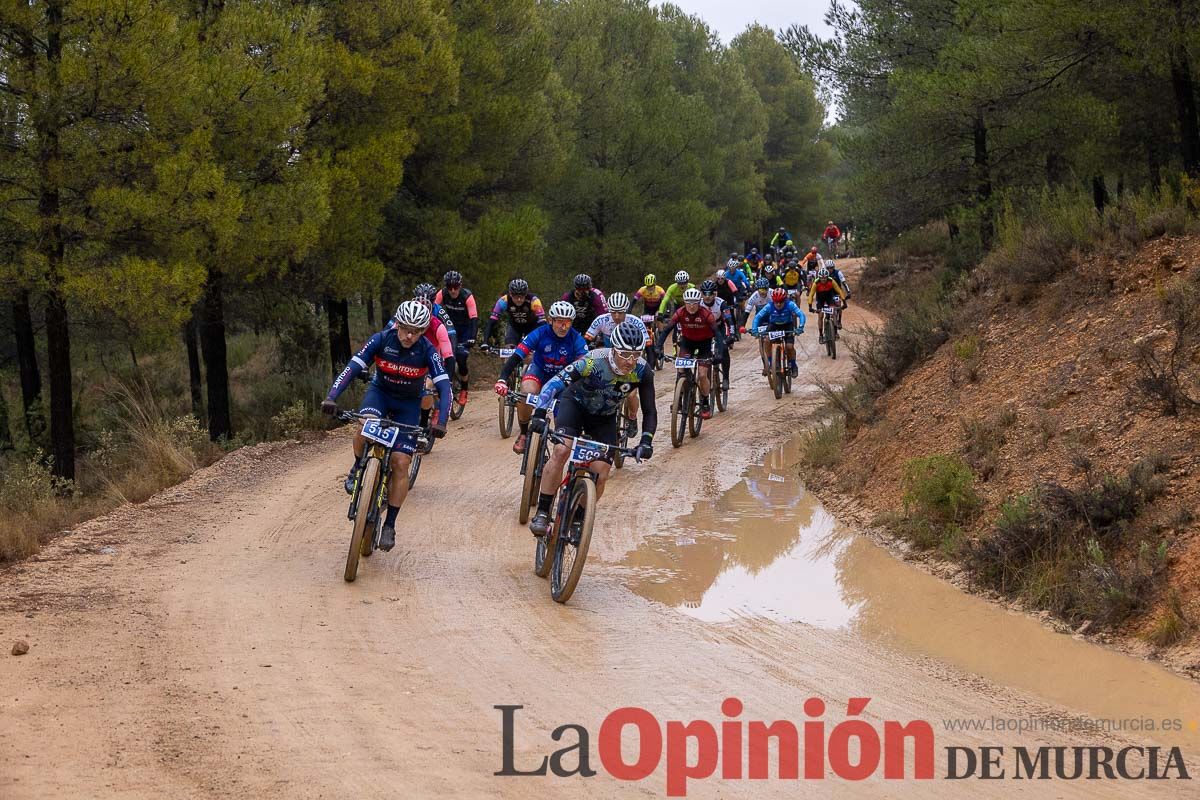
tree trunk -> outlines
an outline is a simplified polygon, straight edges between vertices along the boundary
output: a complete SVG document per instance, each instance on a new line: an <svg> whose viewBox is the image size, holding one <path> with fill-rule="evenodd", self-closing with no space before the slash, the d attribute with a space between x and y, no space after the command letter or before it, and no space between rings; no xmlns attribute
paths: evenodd
<svg viewBox="0 0 1200 800"><path fill-rule="evenodd" d="M9 423L9 414L6 400L3 391L0 389L0 452L9 451L13 450L13 443Z"/></svg>
<svg viewBox="0 0 1200 800"><path fill-rule="evenodd" d="M1109 199L1104 177L1103 175L1095 175L1092 180L1092 186L1093 200L1096 210L1102 213L1108 203Z"/></svg>
<svg viewBox="0 0 1200 800"><path fill-rule="evenodd" d="M61 219L60 183L63 179L59 136L61 121L56 113L33 114L38 147L36 166L38 178L38 216L44 228L38 248L45 264L46 290L46 330L50 393L50 422L52 469L56 476L69 480L75 477L75 450L69 320L65 299L61 290L61 268L66 254ZM62 58L62 35L64 11L62 0L50 0L46 5L45 57L46 61L45 105L56 110L62 93L59 69Z"/></svg>
<svg viewBox="0 0 1200 800"><path fill-rule="evenodd" d="M327 294L324 299L327 318L327 325L331 362L332 374L335 379L349 361L352 355L351 350L348 320L348 301L336 299Z"/></svg>
<svg viewBox="0 0 1200 800"><path fill-rule="evenodd" d="M199 325L200 341L208 384L208 427L210 439L214 441L232 436L229 383L223 310L223 275L219 270L209 269L202 301L201 320Z"/></svg>
<svg viewBox="0 0 1200 800"><path fill-rule="evenodd" d="M985 250L990 249L994 234L994 228L990 203L992 192L992 183L990 177L989 155L987 141L987 129L983 115L981 110L975 117L973 128L974 150L974 166L976 174L976 185L977 199L981 208L980 229L981 242Z"/></svg>
<svg viewBox="0 0 1200 800"><path fill-rule="evenodd" d="M1186 172L1193 178L1200 177L1200 120L1198 120L1195 87L1191 72L1190 60L1184 46L1178 45L1173 48L1170 65L1171 81L1175 96L1181 139L1180 143L1182 160Z"/></svg>
<svg viewBox="0 0 1200 800"><path fill-rule="evenodd" d="M375 301L373 295L368 295L366 302L366 307L368 326L370 331L376 331L375 314Z"/></svg>
<svg viewBox="0 0 1200 800"><path fill-rule="evenodd" d="M25 428L31 444L43 446L46 429L42 401L42 395L40 371L38 365L29 294L27 290L21 290L13 303L14 336L16 344Z"/></svg>
<svg viewBox="0 0 1200 800"><path fill-rule="evenodd" d="M199 351L199 326L194 311L191 318L184 326L183 333L187 354L189 373L189 385L192 413L195 418L203 423L206 418L203 405L202 386L202 376Z"/></svg>

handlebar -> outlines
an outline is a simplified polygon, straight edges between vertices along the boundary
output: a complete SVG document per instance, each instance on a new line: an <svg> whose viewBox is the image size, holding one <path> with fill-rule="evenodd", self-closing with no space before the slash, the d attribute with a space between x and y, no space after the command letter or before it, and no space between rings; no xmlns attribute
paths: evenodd
<svg viewBox="0 0 1200 800"><path fill-rule="evenodd" d="M392 428L397 428L403 431L420 433L423 429L419 426L415 426L396 422L385 418L381 418L352 411L339 411L334 418L343 422L347 422L355 420L363 421L372 420L377 422L383 429Z"/></svg>
<svg viewBox="0 0 1200 800"><path fill-rule="evenodd" d="M636 463L641 463L641 459L638 456L639 447L624 448L614 445L601 443L590 440L584 440L603 449L606 454L612 452L618 452L626 457L634 459ZM567 444L580 437L557 430L547 430L545 434L547 439L557 444Z"/></svg>

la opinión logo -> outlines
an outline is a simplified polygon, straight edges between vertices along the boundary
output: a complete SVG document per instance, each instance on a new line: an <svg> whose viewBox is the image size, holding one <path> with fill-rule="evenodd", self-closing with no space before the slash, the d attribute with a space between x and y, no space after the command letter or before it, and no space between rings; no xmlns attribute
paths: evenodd
<svg viewBox="0 0 1200 800"><path fill-rule="evenodd" d="M591 778L599 774L594 764L618 781L645 780L663 766L668 797L686 797L689 782L717 777L726 780L823 780L829 777L858 782L881 773L887 780L934 780L936 743L932 725L924 720L870 722L861 716L872 698L848 698L845 708L846 719L829 726L824 719L826 702L811 696L801 705L806 718L798 724L788 720L742 720L743 702L732 696L721 703L722 720L661 721L647 709L630 705L613 710L601 721L594 752L591 732L583 725L570 723L557 726L549 736L558 746L546 755L518 764L515 749L517 714L524 705L495 705L502 718L502 767L493 775L508 777L546 776ZM998 747L945 747L946 770L941 779L1132 780L1190 779L1180 748L1129 746L1117 749L1093 746ZM623 740L636 744L636 748L622 748Z"/></svg>

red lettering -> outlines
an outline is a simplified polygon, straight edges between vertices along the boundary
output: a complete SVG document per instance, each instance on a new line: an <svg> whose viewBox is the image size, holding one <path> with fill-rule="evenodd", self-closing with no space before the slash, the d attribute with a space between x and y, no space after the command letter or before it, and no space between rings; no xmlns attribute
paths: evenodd
<svg viewBox="0 0 1200 800"><path fill-rule="evenodd" d="M749 730L748 758L749 762L748 774L750 779L769 779L769 737L776 737L779 761L778 779L799 779L798 764L799 738L796 726L788 721L776 721L769 726L759 721L751 721L748 726Z"/></svg>
<svg viewBox="0 0 1200 800"><path fill-rule="evenodd" d="M914 769L913 777L917 779L932 779L934 771L934 736L932 728L928 722L917 720L905 725L895 721L885 721L884 726L884 777L890 779L904 779L905 739L911 737L913 741Z"/></svg>
<svg viewBox="0 0 1200 800"><path fill-rule="evenodd" d="M666 745L667 757L666 776L667 796L672 797L686 796L687 778L706 778L712 775L717 765L718 743L715 729L708 721L698 720L685 724L674 720L667 723ZM697 757L695 764L688 764L688 738L696 740L697 746Z"/></svg>
<svg viewBox="0 0 1200 800"><path fill-rule="evenodd" d="M638 707L623 707L612 712L606 717L600 728L598 748L601 763L606 771L617 779L629 781L644 779L656 769L661 758L662 748L662 737L657 720L650 712ZM625 725L634 725L638 730L639 739L637 760L632 764L625 764L622 753L622 733Z"/></svg>

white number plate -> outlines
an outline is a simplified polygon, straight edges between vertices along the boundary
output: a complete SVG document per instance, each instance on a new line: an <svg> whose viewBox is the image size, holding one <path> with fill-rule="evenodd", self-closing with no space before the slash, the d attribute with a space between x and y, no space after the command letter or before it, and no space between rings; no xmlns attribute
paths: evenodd
<svg viewBox="0 0 1200 800"><path fill-rule="evenodd" d="M769 473L769 480L775 482L786 482L787 479L783 476L773 473Z"/></svg>
<svg viewBox="0 0 1200 800"><path fill-rule="evenodd" d="M676 367L680 369L693 369L696 365L696 359L692 358L676 358L675 363Z"/></svg>
<svg viewBox="0 0 1200 800"><path fill-rule="evenodd" d="M370 440L384 445L390 448L394 446L398 440L401 431L396 427L383 428L377 420L370 420L364 426L362 432L364 437Z"/></svg>
<svg viewBox="0 0 1200 800"><path fill-rule="evenodd" d="M785 337L787 332L780 330L778 331L772 331L768 332L768 338L771 340L776 340L781 339Z"/></svg>
<svg viewBox="0 0 1200 800"><path fill-rule="evenodd" d="M540 395L533 393L529 393L525 395L525 401L526 405L530 406L536 409L539 404Z"/></svg>
<svg viewBox="0 0 1200 800"><path fill-rule="evenodd" d="M822 314L830 315L834 314L836 311L835 307L831 306L824 306L821 310Z"/></svg>
<svg viewBox="0 0 1200 800"><path fill-rule="evenodd" d="M498 351L498 355L503 358L507 358L513 355L515 351L515 348L502 348Z"/></svg>
<svg viewBox="0 0 1200 800"><path fill-rule="evenodd" d="M654 323L655 319L654 315L647 314L641 317L642 322L648 326L652 325Z"/></svg>
<svg viewBox="0 0 1200 800"><path fill-rule="evenodd" d="M583 464L598 460L602 458L606 452L607 446L600 443L579 438L574 438L570 460L574 463Z"/></svg>

